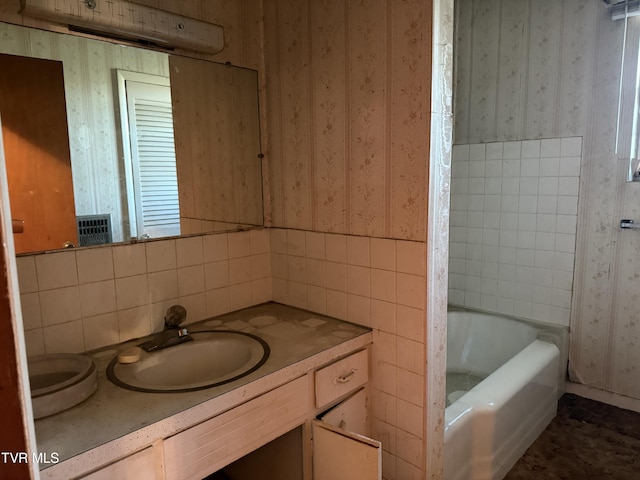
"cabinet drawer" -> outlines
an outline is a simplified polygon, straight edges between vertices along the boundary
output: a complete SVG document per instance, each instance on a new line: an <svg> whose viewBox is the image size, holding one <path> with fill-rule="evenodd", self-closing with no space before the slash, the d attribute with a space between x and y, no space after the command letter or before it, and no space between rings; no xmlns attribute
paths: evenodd
<svg viewBox="0 0 640 480"><path fill-rule="evenodd" d="M315 372L315 399L316 407L320 408L363 385L368 382L368 351L362 350L320 369Z"/></svg>
<svg viewBox="0 0 640 480"><path fill-rule="evenodd" d="M139 452L118 461L108 466L82 477L83 480L110 480L114 479L131 480L154 480L163 478L161 471L157 466L157 462L153 447L149 447Z"/></svg>
<svg viewBox="0 0 640 480"><path fill-rule="evenodd" d="M167 480L190 479L201 479L271 441L302 423L306 417L309 407L309 385L308 376L302 377L169 438L164 441L165 473Z"/></svg>

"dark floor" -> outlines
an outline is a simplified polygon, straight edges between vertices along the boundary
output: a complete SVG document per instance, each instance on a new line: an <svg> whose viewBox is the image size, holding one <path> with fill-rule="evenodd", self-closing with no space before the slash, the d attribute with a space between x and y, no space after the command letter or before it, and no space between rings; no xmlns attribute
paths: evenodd
<svg viewBox="0 0 640 480"><path fill-rule="evenodd" d="M565 394L559 402L558 415L508 474L506 480L558 479L569 480L636 480L640 479L640 413L625 410L570 394Z"/></svg>

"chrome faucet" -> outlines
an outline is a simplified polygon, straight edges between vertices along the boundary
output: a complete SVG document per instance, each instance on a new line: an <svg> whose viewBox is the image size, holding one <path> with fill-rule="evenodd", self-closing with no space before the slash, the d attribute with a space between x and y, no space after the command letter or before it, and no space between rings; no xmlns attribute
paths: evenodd
<svg viewBox="0 0 640 480"><path fill-rule="evenodd" d="M193 337L190 336L186 327L180 328L180 324L184 321L187 315L186 309L180 305L173 305L168 309L164 319L164 330L156 335L150 340L138 345L148 352L162 349L193 340Z"/></svg>

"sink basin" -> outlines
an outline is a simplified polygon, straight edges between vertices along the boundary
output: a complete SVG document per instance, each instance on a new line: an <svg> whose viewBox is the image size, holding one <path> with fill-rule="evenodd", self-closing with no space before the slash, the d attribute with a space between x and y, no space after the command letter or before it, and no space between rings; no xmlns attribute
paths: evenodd
<svg viewBox="0 0 640 480"><path fill-rule="evenodd" d="M194 340L153 352L140 351L140 359L133 363L119 363L118 356L112 360L107 369L107 376L113 383L124 388L145 392L186 392L209 388L236 380L254 371L266 362L270 352L268 344L258 337L247 333L234 331L212 331L205 331L188 333Z"/></svg>
<svg viewBox="0 0 640 480"><path fill-rule="evenodd" d="M49 354L28 357L28 369L34 418L38 419L55 414L75 406L88 398L97 388L97 370L93 361L84 355L76 354Z"/></svg>

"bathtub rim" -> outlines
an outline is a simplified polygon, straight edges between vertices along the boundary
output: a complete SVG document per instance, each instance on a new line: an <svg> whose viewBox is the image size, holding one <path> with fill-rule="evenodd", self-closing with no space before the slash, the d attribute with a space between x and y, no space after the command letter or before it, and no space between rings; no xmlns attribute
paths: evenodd
<svg viewBox="0 0 640 480"><path fill-rule="evenodd" d="M447 304L447 314L450 312L461 312L472 313L487 315L501 318L535 327L538 331L537 339L554 344L559 350L558 393L558 399L565 393L568 380L569 344L569 332L570 328L566 326L548 323L511 315L474 308L465 307L453 304Z"/></svg>

